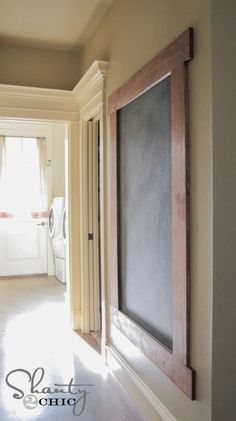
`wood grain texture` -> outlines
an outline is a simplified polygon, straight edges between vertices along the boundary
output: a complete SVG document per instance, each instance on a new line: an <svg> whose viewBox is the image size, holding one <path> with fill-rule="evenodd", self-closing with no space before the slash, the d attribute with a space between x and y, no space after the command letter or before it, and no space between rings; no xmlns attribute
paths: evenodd
<svg viewBox="0 0 236 421"><path fill-rule="evenodd" d="M123 107L159 82L170 73L179 64L192 58L193 56L193 28L188 28L188 29L156 56L146 65L125 83L108 98L108 110L109 114Z"/></svg>
<svg viewBox="0 0 236 421"><path fill-rule="evenodd" d="M169 376L172 374L172 354L170 350L166 348L147 332L130 318L111 305L110 308L110 315L112 324L126 336L147 356L160 368Z"/></svg>
<svg viewBox="0 0 236 421"><path fill-rule="evenodd" d="M189 260L189 211L188 206L189 202L188 181L189 176L188 171L188 136L187 129L188 125L187 116L187 69L185 63L181 63L174 70L171 75L171 112L172 120L171 124L172 138L172 238L173 260L173 337L173 351L175 358L185 365L189 364Z"/></svg>
<svg viewBox="0 0 236 421"><path fill-rule="evenodd" d="M194 371L190 368L187 367L174 358L172 353L142 328L132 320L117 309L111 305L110 308L110 317L111 323L135 345L164 373L191 399L194 399Z"/></svg>

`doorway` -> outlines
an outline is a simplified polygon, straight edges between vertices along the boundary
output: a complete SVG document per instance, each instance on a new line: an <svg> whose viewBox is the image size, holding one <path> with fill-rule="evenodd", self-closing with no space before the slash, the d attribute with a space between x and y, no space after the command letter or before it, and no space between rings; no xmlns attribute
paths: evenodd
<svg viewBox="0 0 236 421"><path fill-rule="evenodd" d="M66 137L68 137L68 124L57 122L14 120L0 120L0 235L1 239L0 248L0 276L35 275L55 275L55 262L52 247L52 242L49 235L48 223L49 211L54 197L65 196L66 181L68 169L68 160L66 152Z"/></svg>
<svg viewBox="0 0 236 421"><path fill-rule="evenodd" d="M107 305L107 274L108 268L107 264L106 231L106 151L105 145L106 131L105 117L106 113L106 103L105 94L108 63L104 61L94 61L94 62L72 91L64 91L2 85L0 89L1 93L1 121L22 122L28 123L34 121L39 125L59 123L67 126L66 144L66 151L68 164L66 174L66 200L67 216L66 221L68 237L67 242L67 266L66 270L68 279L67 295L70 312L70 320L72 328L77 331L87 332L91 331L89 323L90 316L88 283L88 238L87 219L88 215L87 206L87 158L87 122L91 119L100 120L100 151L101 161L100 165L101 227L101 310L100 325L102 325L102 354L105 358L105 351L107 340L107 330L108 326L107 319L108 310ZM48 267L49 274L51 269Z"/></svg>

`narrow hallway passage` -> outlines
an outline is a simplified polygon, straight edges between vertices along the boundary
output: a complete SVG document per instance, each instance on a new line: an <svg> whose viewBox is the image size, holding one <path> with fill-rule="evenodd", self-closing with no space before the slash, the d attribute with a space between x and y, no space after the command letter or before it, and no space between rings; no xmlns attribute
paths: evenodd
<svg viewBox="0 0 236 421"><path fill-rule="evenodd" d="M109 371L103 364L100 355L94 350L77 334L70 329L68 317L65 305L65 287L53 277L37 278L0 279L0 330L1 334L0 351L0 385L1 389L0 416L0 421L68 421L77 419L87 421L135 421L144 420ZM74 384L80 386L68 386L72 378ZM58 389L67 393L55 392L56 384ZM31 378L35 371L35 378ZM8 380L6 384L6 375Z"/></svg>

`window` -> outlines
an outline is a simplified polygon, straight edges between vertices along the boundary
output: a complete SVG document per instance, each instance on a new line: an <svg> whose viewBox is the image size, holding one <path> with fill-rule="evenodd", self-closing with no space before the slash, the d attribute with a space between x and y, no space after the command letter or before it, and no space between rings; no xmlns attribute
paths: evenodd
<svg viewBox="0 0 236 421"><path fill-rule="evenodd" d="M46 210L44 202L44 186L42 186L42 169L40 153L40 146L39 142L46 139L5 137L4 150L2 157L1 185L0 206L0 210L10 213L15 217L28 216L33 212Z"/></svg>

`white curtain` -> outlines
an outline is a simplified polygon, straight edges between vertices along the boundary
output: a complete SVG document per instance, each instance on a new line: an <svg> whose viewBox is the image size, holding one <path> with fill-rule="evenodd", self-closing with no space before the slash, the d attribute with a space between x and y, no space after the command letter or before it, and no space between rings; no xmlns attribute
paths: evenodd
<svg viewBox="0 0 236 421"><path fill-rule="evenodd" d="M3 211L3 206L2 202L3 190L2 192L3 184L3 177L5 164L6 158L6 145L5 136L0 135L0 212Z"/></svg>
<svg viewBox="0 0 236 421"><path fill-rule="evenodd" d="M47 180L47 148L46 139L43 137L39 137L35 140L37 140L37 144L39 160L40 178L40 187L42 202L42 209L40 210L44 211L48 210L48 201Z"/></svg>
<svg viewBox="0 0 236 421"><path fill-rule="evenodd" d="M5 160L5 136L1 136L0 134L0 182L1 182L3 171Z"/></svg>

